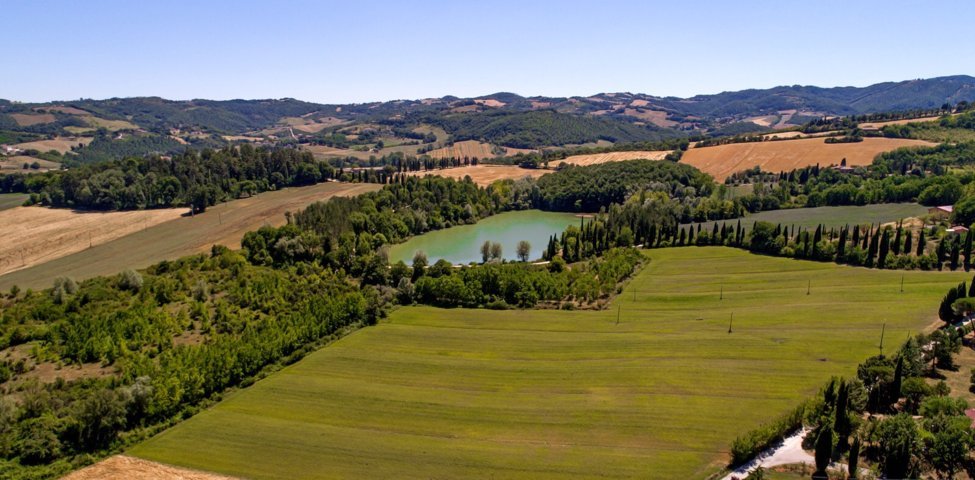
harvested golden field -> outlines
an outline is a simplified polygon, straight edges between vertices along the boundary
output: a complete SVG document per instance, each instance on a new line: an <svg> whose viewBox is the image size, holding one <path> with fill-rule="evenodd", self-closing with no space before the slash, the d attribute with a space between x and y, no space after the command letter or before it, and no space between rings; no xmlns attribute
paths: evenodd
<svg viewBox="0 0 975 480"><path fill-rule="evenodd" d="M462 179L466 176L470 176L475 183L482 186L486 186L498 180L511 179L518 179L526 177L537 178L551 172L550 170L538 169L525 169L517 166L507 165L494 165L481 164L474 166L469 166L427 171L411 172L410 174L419 176L434 175L456 179Z"/></svg>
<svg viewBox="0 0 975 480"><path fill-rule="evenodd" d="M630 116L644 120L658 126L666 128L672 127L680 123L668 119L668 115L667 112L656 110L645 110L638 108L628 108L624 110L624 114Z"/></svg>
<svg viewBox="0 0 975 480"><path fill-rule="evenodd" d="M580 166L592 165L604 163L639 159L662 160L672 151L623 151L621 152L611 152L594 154L574 155L561 160L554 160L549 163L549 167L555 167L562 163Z"/></svg>
<svg viewBox="0 0 975 480"><path fill-rule="evenodd" d="M451 146L432 150L426 154L433 158L462 158L466 157L471 158L492 158L500 156L492 151L494 147L490 144L474 140L458 141ZM518 153L529 153L535 151L530 149L524 149L505 147L501 147L504 151L504 155L514 155Z"/></svg>
<svg viewBox="0 0 975 480"><path fill-rule="evenodd" d="M302 117L286 117L281 120L282 123L295 129L307 133L316 133L326 128L347 123L346 121L333 117L308 118Z"/></svg>
<svg viewBox="0 0 975 480"><path fill-rule="evenodd" d="M34 141L14 145L14 147L26 150L32 149L42 152L46 152L54 150L63 155L71 150L71 148L80 145L87 145L93 141L93 137L57 137L53 139Z"/></svg>
<svg viewBox="0 0 975 480"><path fill-rule="evenodd" d="M3 173L37 173L60 168L60 164L52 161L26 156L14 156L12 157L0 157L0 170ZM41 167L38 169L24 169L23 166L25 163L29 165L36 162Z"/></svg>
<svg viewBox="0 0 975 480"><path fill-rule="evenodd" d="M938 120L941 117L935 116L928 117L924 117L912 119L892 120L894 121L874 122L860 123L859 128L866 130L878 130L887 125L899 125L911 123L916 123L934 121Z"/></svg>
<svg viewBox="0 0 975 480"><path fill-rule="evenodd" d="M44 113L33 114L25 113L14 113L9 115L20 126L27 126L50 123L56 121L54 114Z"/></svg>
<svg viewBox="0 0 975 480"><path fill-rule="evenodd" d="M13 284L24 288L47 288L57 276L67 276L79 281L99 275L113 275L127 268L143 268L160 261L208 251L214 244L222 244L232 248L239 248L243 233L257 229L265 224L279 226L285 223L284 212L298 210L316 201L325 200L334 196L351 196L380 189L381 185L326 182L311 186L283 189L221 204L208 208L206 212L192 217L178 217L187 209L177 209L175 220L161 222L143 231L138 215L154 212L116 212L102 215L135 215L135 229L106 243L93 236L94 248L87 248L87 232L83 229L79 232L84 250L0 276L0 289L9 289ZM14 253L15 268L20 266L19 254ZM2 216L7 210L0 213L0 224L7 225L7 220ZM43 214L48 210L37 207L28 207ZM111 228L100 228L103 232Z"/></svg>
<svg viewBox="0 0 975 480"><path fill-rule="evenodd" d="M123 455L115 455L93 465L71 473L61 480L231 480L234 478L185 468L176 467Z"/></svg>
<svg viewBox="0 0 975 480"><path fill-rule="evenodd" d="M140 230L179 218L187 209L170 209L118 212L82 212L64 209L36 207L21 207L0 211L0 225L4 225L4 241L0 243L0 275L42 263L81 251L94 244L102 244Z"/></svg>
<svg viewBox="0 0 975 480"><path fill-rule="evenodd" d="M935 145L930 142L909 139L865 138L863 142L828 144L822 138L807 138L794 140L741 143L690 149L684 153L681 162L695 167L711 175L720 182L733 173L759 166L763 171L778 172L819 164L820 166L839 165L845 157L849 166L867 165L871 164L875 156L881 153L903 147Z"/></svg>

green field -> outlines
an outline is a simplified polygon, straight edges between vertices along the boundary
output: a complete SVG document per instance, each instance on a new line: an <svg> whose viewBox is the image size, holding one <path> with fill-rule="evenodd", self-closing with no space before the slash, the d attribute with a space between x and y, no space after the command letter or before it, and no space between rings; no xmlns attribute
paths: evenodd
<svg viewBox="0 0 975 480"><path fill-rule="evenodd" d="M723 468L734 436L784 413L815 392L832 375L852 375L858 362L876 353L882 325L886 324L888 352L912 333L935 323L937 303L947 288L968 277L965 273L880 271L754 255L725 247L647 250L651 261L606 311L493 311L412 307L399 309L380 325L360 330L251 387L231 394L222 403L131 449L130 454L155 461L257 479L286 478L703 478ZM735 332L727 333L732 312Z"/></svg>
<svg viewBox="0 0 975 480"><path fill-rule="evenodd" d="M742 225L750 227L755 221L764 221L776 224L793 225L800 227L813 228L821 224L827 227L841 227L845 225L887 223L927 214L927 207L913 203L900 203L898 204L879 204L860 206L845 206L787 209L762 212L741 218ZM738 219L718 221L732 225L736 223ZM701 225L710 228L714 222L706 222Z"/></svg>
<svg viewBox="0 0 975 480"><path fill-rule="evenodd" d="M20 206L28 199L28 195L22 194L13 193L11 194L0 194L0 210L4 210Z"/></svg>

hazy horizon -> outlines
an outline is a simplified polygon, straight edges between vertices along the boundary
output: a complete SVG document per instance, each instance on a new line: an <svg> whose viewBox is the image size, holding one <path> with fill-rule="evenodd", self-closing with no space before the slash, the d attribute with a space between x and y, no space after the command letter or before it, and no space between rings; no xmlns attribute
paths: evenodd
<svg viewBox="0 0 975 480"><path fill-rule="evenodd" d="M744 6L705 1L694 5L613 1L599 3L599 11L590 2L483 2L474 4L431 1L412 4L379 1L348 3L296 0L268 5L256 1L195 3L181 0L162 4L134 4L113 0L88 4L59 1L15 2L4 6L9 19L44 19L43 29L34 22L13 21L0 34L0 40L17 47L6 56L9 68L0 97L29 103L88 98L155 96L170 99L249 99L294 98L311 102L344 104L447 96L471 97L511 91L523 96L571 97L606 92L628 92L680 97L789 85L853 86L975 72L975 60L967 50L966 31L946 25L945 18L971 18L975 5L961 0L938 3L865 1L851 4L833 0L801 5L761 1Z"/></svg>
<svg viewBox="0 0 975 480"><path fill-rule="evenodd" d="M936 78L964 76L975 78L974 74L960 73L935 77L903 79L895 79L863 85L820 85L804 84L776 85L764 87L751 87L738 90L723 90L714 92L700 93L682 97L659 95L652 92L622 91L605 91L570 95L566 96L538 95L526 95L518 92L500 91L464 96L448 93L434 97L398 98L392 98L351 102L318 102L313 100L292 97L262 98L210 98L202 97L180 98L171 98L159 95L141 95L124 97L120 96L95 98L89 97L81 97L72 99L60 98L36 101L26 101L0 97L0 99L22 104L69 102L80 100L91 100L100 101L115 98L160 98L171 101L191 101L196 100L219 101L233 101L237 100L248 101L275 100L293 99L299 101L322 104L359 104L378 103L398 101L413 101L434 98L454 97L463 98L478 98L508 93L518 95L524 98L546 97L551 98L583 98L601 94L619 93L642 94L665 98L692 98L696 96L716 95L721 93L748 90L763 90L781 87L790 87L797 86L801 87L836 88L863 88L879 83L897 83L906 81L925 80Z"/></svg>

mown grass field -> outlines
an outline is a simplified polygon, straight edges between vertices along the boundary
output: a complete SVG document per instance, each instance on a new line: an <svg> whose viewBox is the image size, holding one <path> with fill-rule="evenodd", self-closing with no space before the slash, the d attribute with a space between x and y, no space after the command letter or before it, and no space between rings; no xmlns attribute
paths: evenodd
<svg viewBox="0 0 975 480"><path fill-rule="evenodd" d="M703 478L723 468L734 436L782 414L813 393L832 375L852 375L858 362L875 353L885 322L888 349L935 321L937 304L946 289L969 276L963 273L881 271L753 255L732 248L689 248L646 251L651 261L606 311L493 311L412 307L399 309L380 325L360 330L264 380L228 396L222 403L131 449L130 454L153 461L257 479L380 478ZM727 331L733 313L733 334Z"/></svg>
<svg viewBox="0 0 975 480"><path fill-rule="evenodd" d="M0 194L0 211L17 207L22 205L30 197L26 194L10 193L12 194Z"/></svg>
<svg viewBox="0 0 975 480"><path fill-rule="evenodd" d="M821 224L827 227L840 227L847 225L887 223L927 214L927 207L913 203L901 203L899 204L879 204L860 206L846 206L787 209L761 212L741 218L742 225L750 228L755 221L762 221L806 228L814 228ZM718 224L725 223L729 225L735 225L739 219L717 221ZM701 227L712 228L714 222L704 222Z"/></svg>
<svg viewBox="0 0 975 480"><path fill-rule="evenodd" d="M278 226L285 223L285 211L296 211L316 201L325 200L333 196L352 196L379 189L380 185L329 182L305 187L289 188L260 194L252 197L219 204L196 216L178 218L102 243L95 242L92 247L0 276L0 290L7 291L13 284L23 288L49 288L55 278L64 275L78 281L100 275L113 275L127 268L143 268L160 261L208 251L215 243L238 249L244 233L260 228L264 224ZM137 230L144 224L139 212L123 212L131 214ZM83 245L87 239L86 232L81 232ZM20 244L9 246L16 250ZM29 237L20 239L29 242Z"/></svg>

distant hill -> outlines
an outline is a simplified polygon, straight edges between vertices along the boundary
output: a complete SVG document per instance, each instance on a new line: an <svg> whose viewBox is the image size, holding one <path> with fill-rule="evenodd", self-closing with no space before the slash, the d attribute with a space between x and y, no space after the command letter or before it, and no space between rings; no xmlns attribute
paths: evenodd
<svg viewBox="0 0 975 480"><path fill-rule="evenodd" d="M383 154L387 145L396 144L401 152L423 153L419 143L434 148L453 141L475 140L508 147L535 148L591 143L601 140L616 142L649 141L698 134L717 136L767 131L795 126L825 116L840 116L939 108L943 103L975 102L975 77L957 76L881 83L865 87L780 86L768 89L754 89L682 98L629 93L602 93L585 97L524 97L507 91L473 98L448 97L337 105L319 104L292 99L176 101L153 97L66 101L30 104L0 100L0 139L6 144L47 138L100 135L100 140L84 148L99 149L97 154L80 154L73 159L107 158L140 151L178 150L190 146L216 146L230 141L313 142L352 147ZM442 128L449 137L437 139L435 146L421 140L413 133L430 127ZM125 147L112 150L113 141L129 140Z"/></svg>

